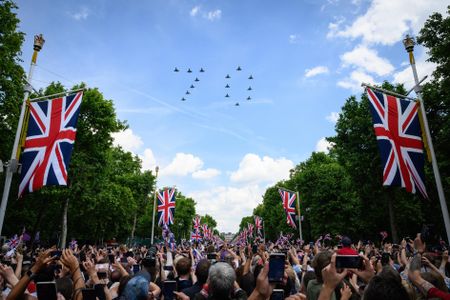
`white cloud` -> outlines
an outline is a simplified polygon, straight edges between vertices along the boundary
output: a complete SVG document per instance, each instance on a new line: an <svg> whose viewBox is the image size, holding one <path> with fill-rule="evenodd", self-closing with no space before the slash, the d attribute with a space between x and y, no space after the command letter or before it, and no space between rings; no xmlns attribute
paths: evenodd
<svg viewBox="0 0 450 300"><path fill-rule="evenodd" d="M423 25L428 16L435 12L445 13L448 2L447 0L417 0L413 1L409 0L373 0L370 6L364 15L359 16L351 25L341 29L340 24L334 23L330 23L329 28L328 37L337 36L349 38L353 39L360 38L366 43L391 45L403 39L404 34L411 31L416 34Z"/></svg>
<svg viewBox="0 0 450 300"><path fill-rule="evenodd" d="M325 66L317 66L311 69L306 69L305 72L305 77L307 78L316 76L320 74L327 74L329 73L329 69Z"/></svg>
<svg viewBox="0 0 450 300"><path fill-rule="evenodd" d="M154 170L156 166L156 160L152 150L150 148L146 148L143 153L143 155L139 155L139 157L142 161L142 170Z"/></svg>
<svg viewBox="0 0 450 300"><path fill-rule="evenodd" d="M289 35L289 43L294 44L298 43L299 41L299 36L296 34L293 34Z"/></svg>
<svg viewBox="0 0 450 300"><path fill-rule="evenodd" d="M113 141L113 145L117 146L121 146L125 151L129 151L135 153L143 144L141 137L133 133L133 132L130 128L126 129L126 130L114 133L112 133Z"/></svg>
<svg viewBox="0 0 450 300"><path fill-rule="evenodd" d="M412 88L415 84L412 70L408 62L408 66L404 67L400 72L394 73L394 83L403 84L406 89ZM432 79L432 72L436 69L436 64L431 62L426 61L425 58L420 58L422 59L416 60L416 66L419 76L420 81L424 76L428 75L426 82Z"/></svg>
<svg viewBox="0 0 450 300"><path fill-rule="evenodd" d="M194 17L198 14L200 10L200 6L195 6L191 9L190 14L193 18Z"/></svg>
<svg viewBox="0 0 450 300"><path fill-rule="evenodd" d="M256 184L251 184L240 188L234 187L220 186L201 191L195 191L188 194L188 197L192 197L197 203L196 208L197 212L202 215L206 213L212 215L218 223L218 228L220 231L231 232L237 232L242 217L251 215L254 208L261 202L265 189Z"/></svg>
<svg viewBox="0 0 450 300"><path fill-rule="evenodd" d="M379 57L377 51L369 48L363 45L357 45L352 51L344 53L341 57L341 60L344 67L349 66L354 66L362 69L368 72L377 74L378 76L382 76L387 75L393 72L394 68L391 63L387 59Z"/></svg>
<svg viewBox="0 0 450 300"><path fill-rule="evenodd" d="M288 178L290 170L294 168L294 164L292 161L285 158L274 159L267 156L261 157L255 154L249 153L244 156L239 165L239 169L231 173L230 178L231 182L250 183L266 183L279 181L279 180Z"/></svg>
<svg viewBox="0 0 450 300"><path fill-rule="evenodd" d="M330 114L325 117L327 121L331 122L332 123L336 123L338 121L339 117L339 113L337 112L331 112Z"/></svg>
<svg viewBox="0 0 450 300"><path fill-rule="evenodd" d="M354 92L357 92L362 91L361 83L365 83L376 84L376 83L373 77L367 74L362 71L353 71L350 75L350 77L347 77L337 83L337 85L341 87L346 89L350 89Z"/></svg>
<svg viewBox="0 0 450 300"><path fill-rule="evenodd" d="M72 14L71 13L72 18L78 21L87 19L90 14L90 10L86 7L82 6L79 11Z"/></svg>
<svg viewBox="0 0 450 300"><path fill-rule="evenodd" d="M168 165L161 170L161 174L167 176L172 176L170 175L179 176L185 176L195 172L201 169L203 165L203 161L198 157L191 154L182 153L177 153L169 165Z"/></svg>
<svg viewBox="0 0 450 300"><path fill-rule="evenodd" d="M215 177L221 174L220 170L219 170L212 168L206 168L208 169L200 170L197 171L191 174L194 179L210 179Z"/></svg>
<svg viewBox="0 0 450 300"><path fill-rule="evenodd" d="M327 141L325 137L322 137L316 144L315 152L323 152L328 153L331 148L333 147L333 143Z"/></svg>
<svg viewBox="0 0 450 300"><path fill-rule="evenodd" d="M337 17L333 18L336 20L333 22L329 23L328 28L327 38L331 38L335 36L339 30L341 25L342 24L344 23L346 19L345 18L341 16L342 17Z"/></svg>
<svg viewBox="0 0 450 300"><path fill-rule="evenodd" d="M207 12L205 16L208 20L213 21L218 20L220 19L222 15L222 11L219 9L215 9L217 10Z"/></svg>

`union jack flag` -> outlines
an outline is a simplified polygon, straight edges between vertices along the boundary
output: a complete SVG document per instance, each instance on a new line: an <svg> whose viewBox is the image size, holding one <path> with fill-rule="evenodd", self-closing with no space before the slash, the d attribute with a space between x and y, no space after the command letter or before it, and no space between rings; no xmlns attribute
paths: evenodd
<svg viewBox="0 0 450 300"><path fill-rule="evenodd" d="M175 194L176 191L175 188L167 188L163 190L159 190L157 195L158 199L158 226L166 225L167 226L173 224L174 220L174 216L176 203Z"/></svg>
<svg viewBox="0 0 450 300"><path fill-rule="evenodd" d="M371 106L370 105L374 126L374 130L378 141L378 145L380 152L380 156L384 166L383 175L383 185L387 186L390 185L404 187L408 192L415 193L417 189L422 194L424 198L428 198L424 182L424 160L422 139L418 113L419 105L417 102L401 99L368 88L366 89Z"/></svg>
<svg viewBox="0 0 450 300"><path fill-rule="evenodd" d="M68 96L43 101L33 102L29 104L29 119L26 137L21 159L22 168L19 189L19 198L26 192L33 192L45 186L56 185L67 186L68 170L71 155L76 135L76 127L83 92L79 92Z"/></svg>
<svg viewBox="0 0 450 300"><path fill-rule="evenodd" d="M200 223L200 218L199 216L195 216L194 220L193 221L194 226L193 224L193 226L195 230L199 230L200 226L201 226Z"/></svg>
<svg viewBox="0 0 450 300"><path fill-rule="evenodd" d="M279 191L280 196L281 196L283 207L285 211L287 219L287 224L292 227L296 228L295 220L296 212L295 207L296 193L285 190L280 188Z"/></svg>
<svg viewBox="0 0 450 300"><path fill-rule="evenodd" d="M8 243L9 249L15 249L19 244L21 240L20 239L17 234L15 235L10 239Z"/></svg>
<svg viewBox="0 0 450 300"><path fill-rule="evenodd" d="M203 224L201 227L204 233L205 234L208 230L208 225L207 224Z"/></svg>
<svg viewBox="0 0 450 300"><path fill-rule="evenodd" d="M248 231L249 237L253 237L253 233L254 225L250 223L248 223Z"/></svg>
<svg viewBox="0 0 450 300"><path fill-rule="evenodd" d="M388 233L385 231L381 231L380 234L382 238L383 242L388 236Z"/></svg>
<svg viewBox="0 0 450 300"><path fill-rule="evenodd" d="M255 216L254 218L256 230L258 234L259 235L261 236L262 235L262 231L263 227L262 218L258 216Z"/></svg>
<svg viewBox="0 0 450 300"><path fill-rule="evenodd" d="M199 231L200 230L195 230L195 231L191 233L191 241L196 241L198 242L202 240L202 237Z"/></svg>

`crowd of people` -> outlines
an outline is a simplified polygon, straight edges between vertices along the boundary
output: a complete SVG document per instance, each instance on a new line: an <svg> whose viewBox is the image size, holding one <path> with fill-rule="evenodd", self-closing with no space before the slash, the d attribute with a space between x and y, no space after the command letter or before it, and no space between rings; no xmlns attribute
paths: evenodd
<svg viewBox="0 0 450 300"><path fill-rule="evenodd" d="M449 299L450 277L449 253L444 249L431 251L419 233L415 239L404 238L400 244L384 243L378 245L360 241L354 243L347 237L343 237L336 246L318 242L306 244L297 241L269 242L262 241L236 245L230 243L204 242L195 243L185 242L173 247L163 243L149 247L143 246L128 247L124 245L117 246L73 245L67 249L41 248L32 249L22 244L11 250L4 244L0 269L1 298L6 300L25 299L53 300L70 299L104 300L115 299L125 300L140 299L199 299L275 299L341 300L358 299L370 300L391 299ZM277 275L277 267L281 267L281 273Z"/></svg>

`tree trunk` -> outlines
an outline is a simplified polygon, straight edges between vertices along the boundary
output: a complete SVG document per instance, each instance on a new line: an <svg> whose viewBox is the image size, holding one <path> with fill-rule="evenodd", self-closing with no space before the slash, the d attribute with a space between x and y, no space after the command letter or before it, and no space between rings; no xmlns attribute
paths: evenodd
<svg viewBox="0 0 450 300"><path fill-rule="evenodd" d="M67 217L69 202L69 198L66 198L64 205L63 213L62 218L62 226L61 241L60 248L63 249L66 247L67 229Z"/></svg>
<svg viewBox="0 0 450 300"><path fill-rule="evenodd" d="M389 218L391 231L393 243L398 244L398 237L396 225L395 221L395 217L393 204L395 200L395 191L391 191L388 196L388 202Z"/></svg>
<svg viewBox="0 0 450 300"><path fill-rule="evenodd" d="M137 212L135 212L134 217L133 225L131 235L131 243L133 242L135 233L137 218Z"/></svg>

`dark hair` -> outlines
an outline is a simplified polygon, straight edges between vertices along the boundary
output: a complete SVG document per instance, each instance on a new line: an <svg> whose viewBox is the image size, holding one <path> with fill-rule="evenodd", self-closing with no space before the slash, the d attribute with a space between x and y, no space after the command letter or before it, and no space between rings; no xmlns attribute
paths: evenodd
<svg viewBox="0 0 450 300"><path fill-rule="evenodd" d="M316 275L316 279L318 283L322 283L323 282L322 277L322 269L326 267L326 266L330 264L331 260L332 253L329 251L322 251L324 252L319 252L314 258L311 264L311 265L314 269L315 275Z"/></svg>
<svg viewBox="0 0 450 300"><path fill-rule="evenodd" d="M303 284L305 288L305 291L307 287L310 280L316 279L316 276L314 271L307 271L304 276L303 279Z"/></svg>
<svg viewBox="0 0 450 300"><path fill-rule="evenodd" d="M120 280L119 286L118 289L118 295L121 296L124 291L127 284L129 280L131 280L132 277L130 276L123 276Z"/></svg>
<svg viewBox="0 0 450 300"><path fill-rule="evenodd" d="M65 299L71 299L71 298L73 291L73 283L71 279L67 277L62 277L64 278L59 278L55 280L57 291L63 295Z"/></svg>
<svg viewBox="0 0 450 300"><path fill-rule="evenodd" d="M406 290L402 284L400 275L390 267L386 265L380 273L372 278L366 288L364 292L363 300L409 300L409 296Z"/></svg>
<svg viewBox="0 0 450 300"><path fill-rule="evenodd" d="M209 270L211 264L210 263L207 259L203 259L198 262L195 273L199 283L203 285L207 281Z"/></svg>
<svg viewBox="0 0 450 300"><path fill-rule="evenodd" d="M422 278L427 281L434 285L437 288L442 291L447 292L448 292L448 289L442 276L439 275L434 272L423 272L425 273L421 273Z"/></svg>
<svg viewBox="0 0 450 300"><path fill-rule="evenodd" d="M179 277L181 275L186 275L190 273L191 267L191 263L190 259L183 257L181 258L180 258L176 264L175 268Z"/></svg>

